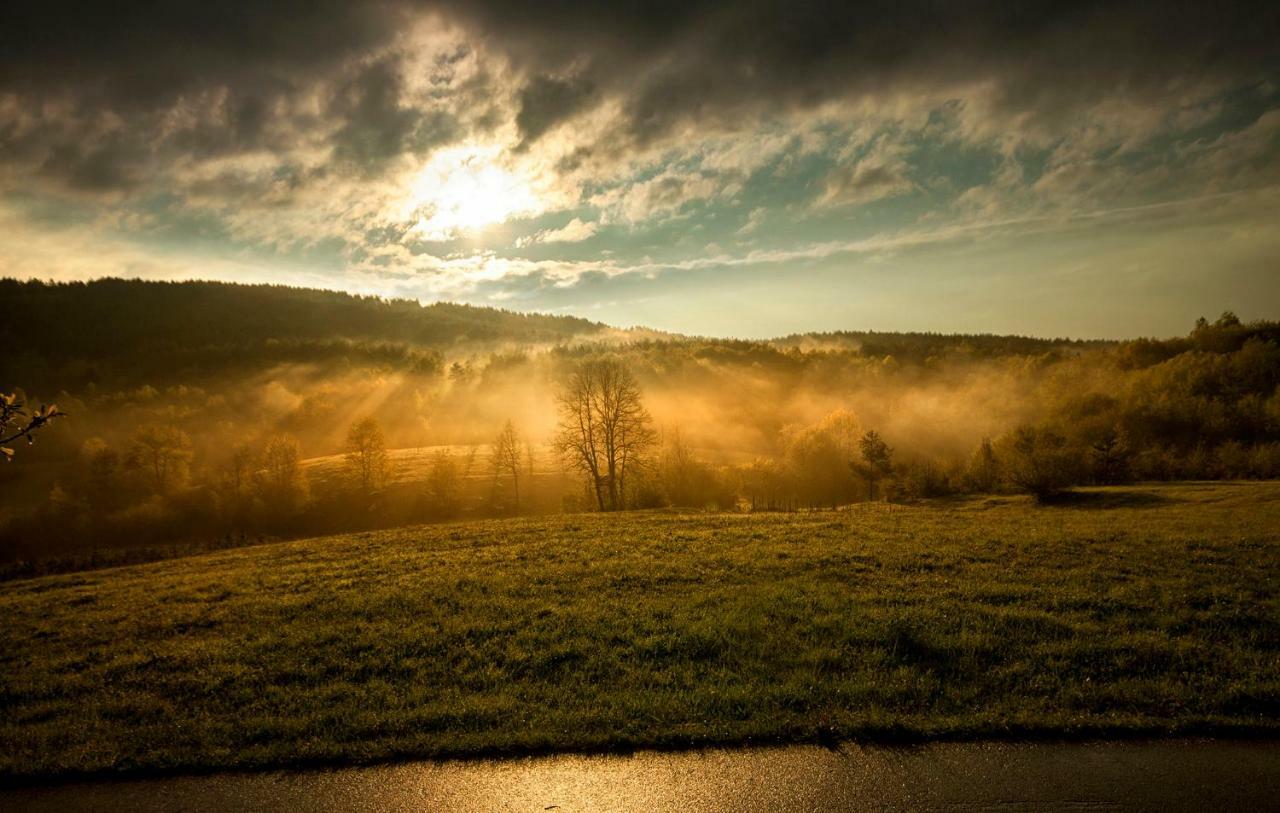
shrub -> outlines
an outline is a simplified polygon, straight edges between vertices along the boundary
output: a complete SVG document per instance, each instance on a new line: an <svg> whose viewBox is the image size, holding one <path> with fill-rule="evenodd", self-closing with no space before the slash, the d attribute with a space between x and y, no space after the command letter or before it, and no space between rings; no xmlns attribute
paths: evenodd
<svg viewBox="0 0 1280 813"><path fill-rule="evenodd" d="M1022 426L1007 438L1002 456L1005 478L1012 487L1032 495L1038 500L1044 500L1080 482L1080 459L1062 436L1049 429Z"/></svg>

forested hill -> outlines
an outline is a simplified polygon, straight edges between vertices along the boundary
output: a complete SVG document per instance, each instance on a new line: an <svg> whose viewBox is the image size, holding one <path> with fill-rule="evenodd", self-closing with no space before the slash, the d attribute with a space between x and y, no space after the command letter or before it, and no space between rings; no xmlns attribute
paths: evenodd
<svg viewBox="0 0 1280 813"><path fill-rule="evenodd" d="M590 320L447 303L421 305L417 302L275 285L247 285L213 282L159 282L113 279L71 283L23 282L0 278L0 386L38 392L84 392L89 385L113 390L142 385L200 384L222 374L236 375L285 363L386 367L436 374L457 357L478 359L540 344L581 344L605 340L631 342L636 355L656 354L668 360L681 356L771 363L808 351L851 359L890 359L908 365L1013 357L1068 357L1092 350L1113 350L1125 367L1144 367L1191 350L1234 352L1250 337L1280 342L1280 329L1273 323L1203 325L1187 338L1114 342L978 334L843 332L797 334L768 341L696 338L641 330L625 334Z"/></svg>
<svg viewBox="0 0 1280 813"><path fill-rule="evenodd" d="M854 350L865 356L882 358L891 356L899 360L921 360L937 356L961 354L977 358L994 358L1019 355L1037 355L1056 350L1081 350L1115 345L1114 341L1059 338L1043 338L1015 335L981 334L950 334L931 332L838 331L834 332L795 334L772 340L775 346L805 349Z"/></svg>
<svg viewBox="0 0 1280 813"><path fill-rule="evenodd" d="M276 285L245 285L215 282L153 282L137 280L105 279L84 283L49 283L0 280L0 329L7 338L38 334L44 351L108 355L158 343L191 346L272 339L316 340L325 339L378 340L433 346L463 341L552 341L599 331L605 326L575 317L531 314L449 303L422 305L410 300L390 299Z"/></svg>
<svg viewBox="0 0 1280 813"><path fill-rule="evenodd" d="M293 358L329 354L335 349L354 355L389 354L400 360L418 350L439 350L462 343L553 342L597 335L607 326L574 317L531 314L449 303L422 305L416 302L276 285L247 285L213 282L160 282L114 279L69 283L24 282L0 279L0 341L6 352L0 358L0 381L31 385L55 370L61 375L60 385L86 383L109 374L114 377L148 374L150 367L173 371L174 364L201 369L275 357Z"/></svg>

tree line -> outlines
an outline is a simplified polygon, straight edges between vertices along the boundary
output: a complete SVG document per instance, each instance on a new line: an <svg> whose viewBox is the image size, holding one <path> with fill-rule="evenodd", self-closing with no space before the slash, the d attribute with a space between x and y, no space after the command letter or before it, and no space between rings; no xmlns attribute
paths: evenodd
<svg viewBox="0 0 1280 813"><path fill-rule="evenodd" d="M973 364L934 356L902 364L843 348L813 351L751 342L642 341L616 347L585 344L556 347L539 356L509 351L409 378L376 413L349 406L363 399L304 397L283 420L264 420L237 406L236 388L214 397L196 389L185 402L154 390L137 394L153 417L105 441L93 435L31 467L18 446L19 463L3 469L0 549L8 559L78 548L153 545L191 538L242 541L454 518L568 510L610 511L669 506L724 510L826 510L865 500L909 500L975 493L1027 493L1047 502L1074 486L1174 479L1280 477L1280 333L1274 323L1244 323L1228 312L1212 323L1202 319L1186 337L1080 348L1056 345L1044 353ZM924 419L897 419L902 392L923 392L926 404L952 392L963 407L977 390L993 405L1018 398L1022 419L939 452L920 442L925 433L948 434ZM472 441L416 454L389 439L387 420L406 393L417 392L423 408L466 415ZM79 424L90 425L104 402L73 399L70 422L47 426L60 409L28 410L16 392L2 401L8 435L58 445ZM816 393L835 405L847 391L851 400L808 420L789 420L789 401L738 397L716 402L711 420L685 421L686 406L710 391L749 388L765 393ZM556 418L551 431L533 431L516 413L501 414L513 394L543 393L532 384L546 374L554 381L544 395ZM308 461L301 450L317 447L312 431L341 426L336 459ZM217 413L193 411L202 399L235 418L204 434L193 428ZM422 380L441 382L432 390L405 390ZM653 418L653 404L666 399L665 420ZM56 471L52 486L40 486L40 471ZM971 389L980 373L988 391ZM402 416L389 428L404 435ZM488 396L484 412L468 409Z"/></svg>

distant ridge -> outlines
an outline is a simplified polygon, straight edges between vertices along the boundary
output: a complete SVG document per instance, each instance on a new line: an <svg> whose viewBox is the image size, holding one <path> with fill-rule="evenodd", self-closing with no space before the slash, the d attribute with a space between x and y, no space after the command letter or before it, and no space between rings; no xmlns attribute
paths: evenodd
<svg viewBox="0 0 1280 813"><path fill-rule="evenodd" d="M147 380L158 371L196 371L237 361L301 360L347 354L350 346L359 354L403 360L408 356L470 344L483 345L552 343L597 336L613 328L576 317L524 313L452 303L422 305L415 301L275 285L195 281L171 282L109 278L86 282L53 283L1 279L0 289L0 382L22 382L28 386L80 386L98 381Z"/></svg>
<svg viewBox="0 0 1280 813"><path fill-rule="evenodd" d="M621 329L573 316L539 314L445 302L423 305L415 301L278 285L196 281L170 282L109 278L86 282L0 281L0 385L74 391L95 384L113 387L197 380L208 373L267 367L282 363L371 364L422 371L441 370L448 357L525 349L539 346L603 342L630 344L637 353L654 344L686 345L689 353L734 355L801 351L835 352L906 363L927 363L941 357L990 358L1082 353L1127 344L1117 341L1027 337L1015 335L856 331L799 333L768 340L727 339L666 333L643 328ZM1184 339L1127 342L1156 361L1192 346ZM1260 324L1236 329L1271 336L1274 329Z"/></svg>
<svg viewBox="0 0 1280 813"><path fill-rule="evenodd" d="M405 299L389 299L325 290L261 284L253 285L204 281L165 282L108 278L87 282L51 283L0 279L0 337L9 338L38 333L45 349L65 348L78 353L109 354L144 344L172 341L190 345L272 339L336 339L395 341L430 346L466 341L524 340L545 341L602 331L607 326L576 317L520 313L501 309L442 302L426 305Z"/></svg>
<svg viewBox="0 0 1280 813"><path fill-rule="evenodd" d="M818 350L856 350L867 356L881 357L906 355L920 359L933 355L961 352L976 357L993 357L1015 355L1033 355L1056 350L1082 350L1114 346L1121 343L1113 340L1028 337L1014 334L952 334L929 332L832 331L794 334L772 340L774 346Z"/></svg>

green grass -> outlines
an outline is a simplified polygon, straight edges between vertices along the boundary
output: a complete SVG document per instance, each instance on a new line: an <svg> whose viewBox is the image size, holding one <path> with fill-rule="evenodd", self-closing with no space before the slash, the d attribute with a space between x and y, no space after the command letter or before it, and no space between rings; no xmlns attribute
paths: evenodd
<svg viewBox="0 0 1280 813"><path fill-rule="evenodd" d="M1190 485L1094 491L1065 505L1038 507L1014 498L797 515L585 515L424 527L239 549L174 561L0 584L0 774L15 777L353 762L402 757L827 739L1280 731L1280 484Z"/></svg>

